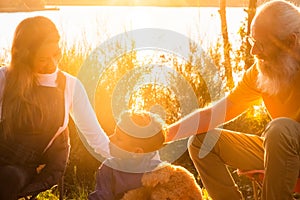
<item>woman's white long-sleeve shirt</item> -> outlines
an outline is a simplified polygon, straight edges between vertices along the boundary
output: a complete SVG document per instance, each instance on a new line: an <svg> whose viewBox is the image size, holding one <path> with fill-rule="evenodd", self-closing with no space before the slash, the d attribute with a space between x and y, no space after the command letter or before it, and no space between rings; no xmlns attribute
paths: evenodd
<svg viewBox="0 0 300 200"><path fill-rule="evenodd" d="M109 152L109 139L101 127L98 121L95 113L91 105L85 90L81 82L75 77L65 72L63 72L66 77L66 82L64 94L65 100L65 117L64 122L62 127L57 130L56 136L60 134L67 126L69 121L69 114L70 114L80 132L84 137L92 149L98 154L100 154L104 157L110 157ZM56 80L58 71L57 69L54 73L50 74L39 74L38 78L40 85L45 86L52 87L56 87ZM1 67L0 70L0 116L1 118L2 107L3 91L5 83L5 73L7 69L6 67ZM54 116L56 111L53 111ZM51 101L51 99L48 100Z"/></svg>

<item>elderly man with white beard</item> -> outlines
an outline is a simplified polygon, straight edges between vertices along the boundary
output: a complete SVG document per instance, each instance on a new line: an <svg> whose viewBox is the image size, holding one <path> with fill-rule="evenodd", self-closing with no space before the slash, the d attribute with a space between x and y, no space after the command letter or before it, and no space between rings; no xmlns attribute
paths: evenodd
<svg viewBox="0 0 300 200"><path fill-rule="evenodd" d="M209 107L197 110L168 127L167 141L172 141L189 136L189 153L205 187L213 200L228 199L234 200L243 198L226 166L247 170L259 169L266 171L263 183L262 200L280 200L293 199L293 192L300 170L299 154L300 150L300 18L300 9L290 2L279 0L275 0L263 4L259 7L251 25L251 33L248 39L252 46L251 53L257 61L245 73L242 79L228 96ZM224 123L234 119L259 101L263 102L272 120L267 126L262 136L224 130L217 128Z"/></svg>

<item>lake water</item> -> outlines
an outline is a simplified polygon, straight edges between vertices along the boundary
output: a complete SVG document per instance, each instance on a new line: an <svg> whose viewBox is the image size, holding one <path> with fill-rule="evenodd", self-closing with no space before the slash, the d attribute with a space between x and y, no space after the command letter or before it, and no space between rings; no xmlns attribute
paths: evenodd
<svg viewBox="0 0 300 200"><path fill-rule="evenodd" d="M59 29L62 36L62 40L67 46L81 43L92 47L116 35L127 31L144 28L160 28L175 31L184 35L200 43L205 48L216 42L216 39L221 37L220 20L217 7L208 8L206 7L199 8L195 7L141 7L119 6L61 6L58 11L21 12L19 13L0 13L0 50L9 49L11 45L14 30L19 22L23 19L31 16L42 15L48 17L53 20ZM246 18L246 14L242 8L227 8L227 12L228 30L230 39L234 44L238 44L238 36L237 31L241 25L241 21Z"/></svg>

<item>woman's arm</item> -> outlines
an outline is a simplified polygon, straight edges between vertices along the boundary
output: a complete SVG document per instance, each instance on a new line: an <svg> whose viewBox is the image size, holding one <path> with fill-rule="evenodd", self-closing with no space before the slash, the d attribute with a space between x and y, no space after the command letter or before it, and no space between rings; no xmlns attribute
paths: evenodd
<svg viewBox="0 0 300 200"><path fill-rule="evenodd" d="M101 127L98 121L95 113L91 105L86 92L81 82L76 78L72 86L73 92L71 108L71 112L70 113L80 133L86 140L89 146L93 148L96 153L100 154L104 157L110 157L109 148L109 139L108 137Z"/></svg>

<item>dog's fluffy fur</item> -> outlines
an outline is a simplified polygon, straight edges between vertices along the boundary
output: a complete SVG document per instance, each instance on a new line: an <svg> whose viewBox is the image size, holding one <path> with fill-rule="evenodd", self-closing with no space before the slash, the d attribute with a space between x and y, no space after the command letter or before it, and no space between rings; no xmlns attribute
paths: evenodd
<svg viewBox="0 0 300 200"><path fill-rule="evenodd" d="M170 164L162 163L155 171L149 172L144 174L142 178L142 187L129 191L123 196L122 200L202 200L202 195L201 190L194 177L188 170L180 166Z"/></svg>

